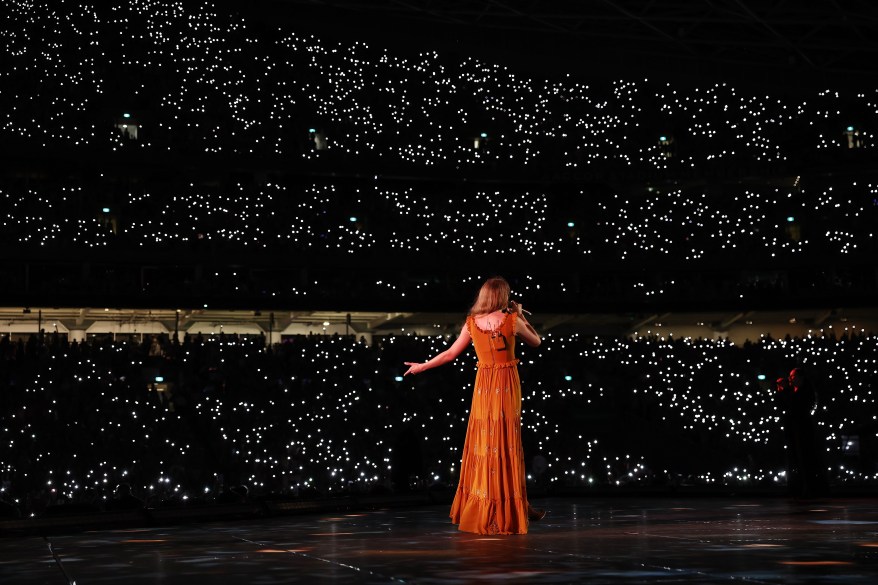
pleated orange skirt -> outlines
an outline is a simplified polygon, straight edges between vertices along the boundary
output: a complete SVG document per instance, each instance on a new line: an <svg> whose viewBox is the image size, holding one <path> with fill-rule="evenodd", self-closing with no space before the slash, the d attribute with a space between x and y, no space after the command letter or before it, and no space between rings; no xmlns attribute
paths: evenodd
<svg viewBox="0 0 878 585"><path fill-rule="evenodd" d="M459 525L459 530L480 534L526 534L528 529L528 512L524 460L521 439L521 387L516 365L518 360L499 364L480 364L477 373L460 471L460 479L450 513L452 522Z"/></svg>

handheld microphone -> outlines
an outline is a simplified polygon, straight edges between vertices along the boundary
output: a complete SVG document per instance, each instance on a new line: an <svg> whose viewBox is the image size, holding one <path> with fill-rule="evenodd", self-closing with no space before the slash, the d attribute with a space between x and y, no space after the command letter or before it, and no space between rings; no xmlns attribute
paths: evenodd
<svg viewBox="0 0 878 585"><path fill-rule="evenodd" d="M502 312L507 313L514 312L510 307L506 307L508 308L502 310ZM522 309L522 313L529 315L533 314L529 311ZM510 300L510 304L514 303Z"/></svg>

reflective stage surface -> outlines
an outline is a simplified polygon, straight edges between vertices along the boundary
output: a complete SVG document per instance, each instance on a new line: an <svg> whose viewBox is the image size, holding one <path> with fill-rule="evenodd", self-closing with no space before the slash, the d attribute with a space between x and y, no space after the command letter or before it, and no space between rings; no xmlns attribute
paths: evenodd
<svg viewBox="0 0 878 585"><path fill-rule="evenodd" d="M0 540L0 584L171 583L175 584L374 583L715 583L735 581L754 583L878 583L878 499L832 499L799 503L782 499L658 498L589 499L539 499L533 503L550 511L523 536L488 537L461 533L447 521L448 506L384 509L355 513L301 515L219 523L206 522L143 528L92 531L44 537L4 535Z"/></svg>

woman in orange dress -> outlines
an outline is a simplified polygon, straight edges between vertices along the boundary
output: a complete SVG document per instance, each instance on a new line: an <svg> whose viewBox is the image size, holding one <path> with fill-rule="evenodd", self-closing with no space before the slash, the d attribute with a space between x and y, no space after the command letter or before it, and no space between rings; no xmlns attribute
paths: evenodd
<svg viewBox="0 0 878 585"><path fill-rule="evenodd" d="M527 532L529 521L541 519L546 512L530 508L527 500L524 461L521 438L521 388L514 351L516 336L534 348L541 343L541 338L526 319L521 305L509 300L510 288L504 278L494 277L484 283L456 341L446 350L424 363L404 362L409 368L405 374L416 374L452 361L472 342L479 360L460 471L460 479L450 514L453 523L458 524L460 530L481 534L523 534Z"/></svg>

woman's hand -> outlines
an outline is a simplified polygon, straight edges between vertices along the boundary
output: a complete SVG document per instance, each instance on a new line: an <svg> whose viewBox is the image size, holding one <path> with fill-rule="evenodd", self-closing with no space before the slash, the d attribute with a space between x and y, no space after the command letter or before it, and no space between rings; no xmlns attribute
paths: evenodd
<svg viewBox="0 0 878 585"><path fill-rule="evenodd" d="M539 346L541 342L541 338L534 328L527 320L523 314L531 314L524 310L521 304L510 301L510 311L517 313L517 321L515 330L515 334L531 347L535 347Z"/></svg>
<svg viewBox="0 0 878 585"><path fill-rule="evenodd" d="M404 374L404 376L411 374L416 374L420 373L425 370L424 364L415 362L404 362L404 366L405 365L409 366L409 368Z"/></svg>

